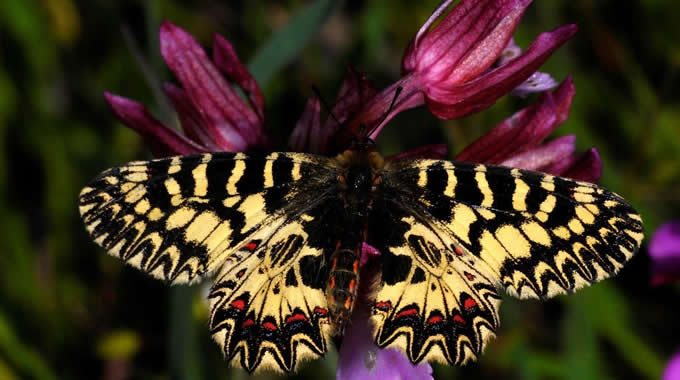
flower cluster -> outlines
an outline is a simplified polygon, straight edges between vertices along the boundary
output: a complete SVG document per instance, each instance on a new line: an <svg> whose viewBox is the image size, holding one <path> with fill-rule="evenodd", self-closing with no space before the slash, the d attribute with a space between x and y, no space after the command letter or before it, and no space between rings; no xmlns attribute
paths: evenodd
<svg viewBox="0 0 680 380"><path fill-rule="evenodd" d="M336 118L322 121L319 99L310 98L288 142L289 150L328 154L333 154L346 148L363 126L370 126L370 138L375 139L383 127L394 115L407 109L423 105L435 116L442 119L456 118L487 108L501 97L511 92L521 95L555 89L544 93L532 104L511 116L457 155L457 160L506 165L537 170L587 181L596 181L601 175L601 164L597 151L593 148L584 153L575 154L574 135L546 141L551 132L566 120L575 90L571 78L566 78L559 87L549 75L537 72L540 65L575 33L576 26L568 25L540 34L524 52L513 42L512 35L531 0L463 0L451 8L452 0L445 0L434 12L416 34L403 55L401 79L380 91L361 73L353 68L349 69L331 111ZM174 72L181 85L165 84L163 89L173 104L181 122L183 134L161 123L140 103L112 94L105 94L109 104L122 122L140 133L156 157L216 151L240 151L271 149L272 144L264 129L265 117L263 95L258 85L242 64L230 43L219 35L215 37L212 61L189 33L166 21L160 29L161 52L170 69ZM376 377L385 378L421 378L431 376L431 368L427 362L414 367L399 350L378 350L371 339L366 308L359 304L346 334L338 370L338 378ZM442 158L448 154L445 145L426 145L387 158L394 159L407 157ZM364 250L363 263L381 254L368 246ZM403 89L390 109L397 88ZM239 87L246 97L240 96L233 86Z"/></svg>
<svg viewBox="0 0 680 380"><path fill-rule="evenodd" d="M656 286L673 283L680 283L680 220L676 220L662 225L656 230L649 243L648 250L651 260L651 285ZM677 352L671 359L667 365L662 378L664 380L671 380L680 378L680 352Z"/></svg>

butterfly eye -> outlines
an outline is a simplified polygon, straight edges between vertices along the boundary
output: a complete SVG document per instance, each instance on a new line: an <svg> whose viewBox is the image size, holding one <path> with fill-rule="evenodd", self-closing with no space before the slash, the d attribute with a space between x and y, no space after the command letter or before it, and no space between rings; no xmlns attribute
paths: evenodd
<svg viewBox="0 0 680 380"><path fill-rule="evenodd" d="M338 175L337 180L340 184L346 184L346 180L344 175L340 174L342 175Z"/></svg>

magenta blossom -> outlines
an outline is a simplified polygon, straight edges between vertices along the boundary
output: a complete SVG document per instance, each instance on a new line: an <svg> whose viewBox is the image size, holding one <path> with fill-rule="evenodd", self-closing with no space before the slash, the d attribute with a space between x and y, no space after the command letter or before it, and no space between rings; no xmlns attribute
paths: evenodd
<svg viewBox="0 0 680 380"><path fill-rule="evenodd" d="M661 380L676 380L680 379L680 351L672 357L666 366L662 376Z"/></svg>
<svg viewBox="0 0 680 380"><path fill-rule="evenodd" d="M543 92L555 88L558 84L558 82L554 80L550 74L537 71L534 73L522 83L511 91L512 96L525 97L532 93L539 92ZM515 43L514 38L511 38L508 44L505 48L496 62L491 66L490 70L503 66L521 55L522 49Z"/></svg>
<svg viewBox="0 0 680 380"><path fill-rule="evenodd" d="M487 108L502 96L514 90L519 94L523 95L529 92L544 91L555 85L551 77L537 71L541 64L559 47L575 34L577 29L576 25L566 25L550 32L543 33L523 52L514 48L511 37L531 0L463 0L447 12L454 0L444 0L420 29L408 47L402 59L402 78L376 95L372 100L364 105L359 115L352 120L342 135L335 137L341 141L346 141L356 134L360 125L372 125L382 120L381 126L377 126L371 137L375 138L384 124L401 111L425 104L434 115L442 119L450 119L463 116ZM388 116L383 118L398 87L403 89L402 93ZM509 54L509 49L514 49L517 55Z"/></svg>
<svg viewBox="0 0 680 380"><path fill-rule="evenodd" d="M581 154L575 154L575 136L564 136L548 142L543 142L555 129L567 119L575 89L571 78L567 78L553 93L546 92L534 103L516 113L467 147L456 156L456 160L508 166L541 171L552 174L595 183L600 177L602 169L598 151L594 147Z"/></svg>
<svg viewBox="0 0 680 380"><path fill-rule="evenodd" d="M656 231L650 240L648 250L651 260L651 284L655 286L680 281L680 220L677 220L661 225Z"/></svg>
<svg viewBox="0 0 680 380"><path fill-rule="evenodd" d="M254 79L243 66L230 43L223 37L216 35L213 48L214 54L213 63L191 35L166 20L161 26L160 33L161 52L166 62L182 84L183 88L167 83L162 88L173 104L181 122L184 136L153 117L145 106L132 100L109 93L105 94L110 106L123 123L140 133L156 157L218 151L244 151L254 148L264 148L270 145L264 131L264 103L261 91ZM233 88L232 84L238 85L248 98L247 104Z"/></svg>
<svg viewBox="0 0 680 380"><path fill-rule="evenodd" d="M328 118L323 124L321 120L321 105L319 100L315 97L308 100L303 113L296 125L289 139L289 148L294 151L317 153L327 153L345 149L347 145L346 140L344 146L338 146L334 143L338 140L337 135L343 132L342 126L337 122L344 123L355 118L362 106L376 95L377 91L366 75L353 68L349 67L346 75L333 107L330 111L333 116Z"/></svg>
<svg viewBox="0 0 680 380"><path fill-rule="evenodd" d="M568 25L551 32L541 34L524 53L492 70L488 70L501 56L510 42L513 33L530 2L526 0L463 0L436 25L432 27L453 1L445 0L423 26L409 46L402 62L402 69L411 84L423 92L426 104L432 113L441 118L450 119L486 108L498 99L521 84L534 73L553 51L569 39L576 31L575 25Z"/></svg>
<svg viewBox="0 0 680 380"><path fill-rule="evenodd" d="M650 240L648 250L651 260L651 285L656 286L680 281L680 219L661 225L656 231ZM680 351L670 359L662 376L662 380L671 380L680 379Z"/></svg>
<svg viewBox="0 0 680 380"><path fill-rule="evenodd" d="M368 322L370 309L367 304L359 304L353 311L350 324L351 328L346 329L340 354L336 380L371 379L393 380L402 379L432 379L432 368L426 361L416 365L411 363L402 351L393 348L381 349L376 346L374 342L372 329Z"/></svg>

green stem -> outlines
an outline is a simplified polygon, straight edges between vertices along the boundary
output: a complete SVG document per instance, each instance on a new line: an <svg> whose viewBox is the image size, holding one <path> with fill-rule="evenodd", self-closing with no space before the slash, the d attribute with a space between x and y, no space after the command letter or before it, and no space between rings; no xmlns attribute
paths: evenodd
<svg viewBox="0 0 680 380"><path fill-rule="evenodd" d="M198 355L198 350L196 338L196 325L193 320L192 315L192 303L196 287L182 286L172 286L170 292L169 353L169 364L171 379L188 380L197 380L202 377L200 373L201 367Z"/></svg>

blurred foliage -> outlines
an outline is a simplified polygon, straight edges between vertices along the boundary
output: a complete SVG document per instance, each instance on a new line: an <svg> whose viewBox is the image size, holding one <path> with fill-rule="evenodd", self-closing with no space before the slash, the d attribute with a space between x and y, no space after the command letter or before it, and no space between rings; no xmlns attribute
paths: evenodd
<svg viewBox="0 0 680 380"><path fill-rule="evenodd" d="M287 0L267 2L150 0L144 1L7 0L0 2L0 222L4 237L0 243L0 379L246 378L244 372L228 368L206 330L207 316L199 287L170 288L110 258L89 241L76 214L76 197L80 188L101 169L148 156L139 137L116 121L103 102L104 89L143 101L163 120L174 121L174 115L158 90L159 82L173 79L158 53L158 26L168 18L196 36L208 48L215 32L226 36L263 85L268 109L268 126L283 148L314 83L332 100L349 63L370 75L380 88L398 79L402 51L437 2L386 1L348 2ZM577 134L580 148L597 147L605 163L602 184L625 196L642 212L648 235L663 221L680 217L680 83L678 75L680 64L680 7L669 1L647 0L638 2L565 0L534 2L515 35L519 44L526 47L538 33L568 23L578 23L581 32L542 67L560 79L571 73L578 89L569 120L556 134ZM665 361L680 345L679 287L649 288L649 261L645 246L618 277L572 295L544 302L507 299L501 311L502 329L479 362L459 369L435 365L437 378L609 379L622 378L658 379ZM487 111L459 120L440 122L421 108L400 114L380 137L379 146L388 154L424 143L447 142L455 152L533 99L504 98ZM307 364L295 378L333 378L338 355L332 352L325 359Z"/></svg>

